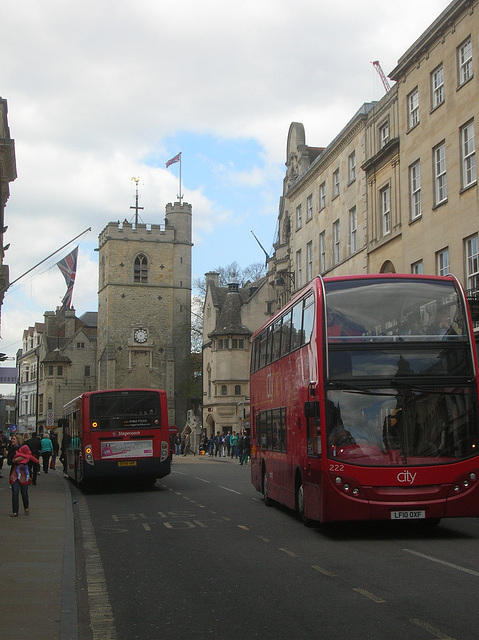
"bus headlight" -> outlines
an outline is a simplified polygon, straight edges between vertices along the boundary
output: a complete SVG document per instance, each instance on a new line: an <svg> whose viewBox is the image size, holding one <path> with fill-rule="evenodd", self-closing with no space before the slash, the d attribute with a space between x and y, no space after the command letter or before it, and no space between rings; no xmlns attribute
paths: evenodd
<svg viewBox="0 0 479 640"><path fill-rule="evenodd" d="M476 472L472 471L466 475L458 477L452 485L451 489L451 493L457 495L457 494L466 492L474 487L477 481L478 476Z"/></svg>
<svg viewBox="0 0 479 640"><path fill-rule="evenodd" d="M365 497L363 490L361 486L356 480L342 476L330 474L331 481L333 482L338 490L346 494L350 494L355 497L364 499Z"/></svg>

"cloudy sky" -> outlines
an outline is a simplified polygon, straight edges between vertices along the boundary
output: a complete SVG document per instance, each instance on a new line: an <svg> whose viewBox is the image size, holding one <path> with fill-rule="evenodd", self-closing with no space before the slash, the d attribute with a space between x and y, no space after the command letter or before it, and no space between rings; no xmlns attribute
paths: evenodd
<svg viewBox="0 0 479 640"><path fill-rule="evenodd" d="M249 230L253 230L267 251L272 247L284 171L286 139L291 121L304 123L307 145L326 146L365 102L380 99L385 91L370 61L379 60L386 74L394 68L398 59L449 4L447 0L343 1L340 5L322 0L148 0L3 0L0 47L0 96L8 101L10 134L15 139L18 179L10 185L11 194L5 212L7 249L5 261L10 266L10 281L20 278L7 292L2 310L2 336L0 350L13 357L21 344L23 329L43 319L43 311L56 309L65 293L64 279L55 264L74 247L70 246L24 277L20 276L85 229L92 227L80 240L78 272L72 301L78 315L97 308L97 237L108 222L132 218L135 193L133 178L138 176L142 222L163 223L166 204L178 199L178 163L166 169L165 162L182 151L182 189L185 201L193 205L193 278L235 260L244 267L265 257Z"/></svg>

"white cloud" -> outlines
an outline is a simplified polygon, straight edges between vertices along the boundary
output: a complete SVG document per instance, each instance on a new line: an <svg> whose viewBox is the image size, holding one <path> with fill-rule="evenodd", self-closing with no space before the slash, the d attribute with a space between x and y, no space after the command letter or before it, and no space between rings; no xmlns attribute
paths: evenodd
<svg viewBox="0 0 479 640"><path fill-rule="evenodd" d="M327 146L362 104L383 94L371 62L378 58L387 74L395 65L397 60L448 3L444 0L386 2L382 0L344 1L340 6L316 0L247 0L237 3L220 0L136 0L84 0L81 4L59 0L7 0L3 3L0 54L9 63L2 66L2 97L8 99L10 131L16 142L18 179L10 185L11 193L5 212L10 248L5 257L13 280L84 229L92 227L82 246L73 304L81 312L91 309L96 297L96 245L98 234L109 221L133 217L134 177L140 176L141 218L148 222L162 222L166 203L175 201L178 190L177 170L165 170L164 162L182 149L167 147L167 139L186 140L189 132L225 139L253 138L261 150L246 166L213 158L208 180L195 180L195 162L190 162L183 186L185 200L193 205L194 237L194 264L201 274L223 259L249 263L263 258L248 259L248 250L258 251L249 233L252 220L266 238L273 238L278 199L281 194L287 132L291 121L304 122L308 145ZM60 274L54 271L25 281L24 290L8 292L2 312L4 344L60 302L64 288ZM240 188L251 189L251 202L238 201L234 195ZM225 184L233 190L230 199Z"/></svg>

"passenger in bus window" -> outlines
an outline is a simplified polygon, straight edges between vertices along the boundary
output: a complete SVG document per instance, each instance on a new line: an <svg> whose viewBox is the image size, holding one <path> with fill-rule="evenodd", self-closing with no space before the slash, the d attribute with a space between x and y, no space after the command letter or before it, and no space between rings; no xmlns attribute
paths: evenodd
<svg viewBox="0 0 479 640"><path fill-rule="evenodd" d="M409 313L403 326L401 332L402 335L416 336L424 334L424 328L421 321L419 313L414 312Z"/></svg>
<svg viewBox="0 0 479 640"><path fill-rule="evenodd" d="M338 425L333 428L329 437L329 443L332 445L341 446L352 445L356 444L356 442L351 433L351 432L345 429L344 425Z"/></svg>
<svg viewBox="0 0 479 640"><path fill-rule="evenodd" d="M428 333L431 335L443 336L450 335L457 335L456 331L452 325L448 310L444 308L438 310L436 314L435 318L431 324Z"/></svg>

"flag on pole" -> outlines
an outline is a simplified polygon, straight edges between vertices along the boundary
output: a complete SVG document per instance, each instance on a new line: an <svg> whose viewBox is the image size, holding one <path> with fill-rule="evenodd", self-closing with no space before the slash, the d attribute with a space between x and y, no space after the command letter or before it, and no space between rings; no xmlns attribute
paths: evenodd
<svg viewBox="0 0 479 640"><path fill-rule="evenodd" d="M67 291L62 301L62 306L60 311L64 311L70 309L74 284L76 275L78 250L78 245L73 251L60 261L57 264L64 277L67 287Z"/></svg>
<svg viewBox="0 0 479 640"><path fill-rule="evenodd" d="M177 154L177 155L166 162L166 168L175 163L180 162L181 158L181 152Z"/></svg>

